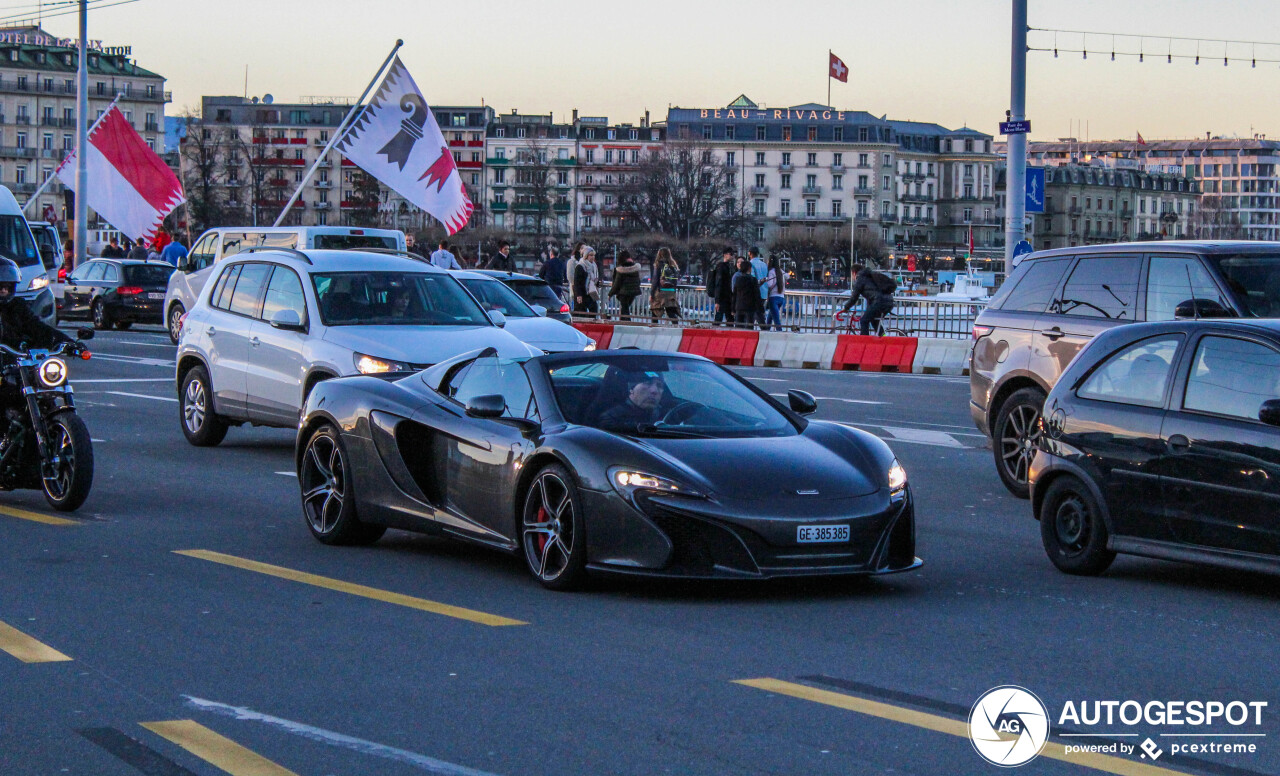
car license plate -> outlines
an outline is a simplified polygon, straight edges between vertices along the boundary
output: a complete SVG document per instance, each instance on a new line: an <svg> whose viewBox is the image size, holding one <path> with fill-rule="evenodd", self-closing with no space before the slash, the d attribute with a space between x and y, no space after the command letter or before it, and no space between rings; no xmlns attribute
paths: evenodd
<svg viewBox="0 0 1280 776"><path fill-rule="evenodd" d="M152 300L164 300L164 293L152 292L147 294L147 299Z"/></svg>
<svg viewBox="0 0 1280 776"><path fill-rule="evenodd" d="M848 525L829 525L825 526L798 526L797 531L797 543L831 543L848 542L850 538L850 530Z"/></svg>

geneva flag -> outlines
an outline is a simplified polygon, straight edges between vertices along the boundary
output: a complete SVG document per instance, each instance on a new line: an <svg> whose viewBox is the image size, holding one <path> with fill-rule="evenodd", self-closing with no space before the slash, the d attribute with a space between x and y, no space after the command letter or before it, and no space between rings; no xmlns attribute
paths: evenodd
<svg viewBox="0 0 1280 776"><path fill-rule="evenodd" d="M148 240L154 236L163 219L185 199L180 181L159 156L149 148L120 110L114 106L90 128L86 152L87 192L77 192L98 215L132 240ZM56 174L68 188L74 191L77 150L69 155L57 169Z"/></svg>
<svg viewBox="0 0 1280 776"><path fill-rule="evenodd" d="M451 236L465 226L474 208L468 197L450 151L430 109L413 79L397 57L372 99L336 146L339 151L365 171L423 210L440 220Z"/></svg>

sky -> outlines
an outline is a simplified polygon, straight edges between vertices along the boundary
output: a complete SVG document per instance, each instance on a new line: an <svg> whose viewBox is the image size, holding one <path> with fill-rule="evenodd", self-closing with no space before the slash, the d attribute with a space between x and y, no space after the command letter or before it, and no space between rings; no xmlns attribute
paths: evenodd
<svg viewBox="0 0 1280 776"><path fill-rule="evenodd" d="M358 96L400 35L406 41L400 56L432 105L491 105L499 112L552 113L566 120L572 112L636 123L647 108L660 121L669 107L722 107L742 93L768 108L826 101L828 48L851 68L849 84L832 83L831 103L838 108L995 133L1009 103L1011 0L916 0L905 4L871 0L739 0L733 3L665 0L623 5L572 0L459 0L447 3L406 0L141 0L90 12L89 37L110 46L130 45L137 63L166 77L174 98L169 116L199 106L201 95L243 95L248 67L248 94L290 103L305 95ZM1196 42L1170 42L1165 36L1274 41L1276 45L1231 46L1230 56L1280 60L1280 4L1274 0L1029 0L1030 27L1143 35L1144 62L1120 55L1112 62L1110 35L1056 35L1060 54L1029 52L1027 107L1035 141L1074 135L1082 139L1161 138L1268 134L1280 140L1280 63L1222 62L1224 43L1200 43L1201 64L1164 58L1168 51L1195 55ZM46 32L75 38L74 15L45 20ZM1053 48L1055 34L1032 31L1030 46ZM1138 52L1139 39L1116 38L1116 50ZM1061 49L1090 49L1088 59Z"/></svg>

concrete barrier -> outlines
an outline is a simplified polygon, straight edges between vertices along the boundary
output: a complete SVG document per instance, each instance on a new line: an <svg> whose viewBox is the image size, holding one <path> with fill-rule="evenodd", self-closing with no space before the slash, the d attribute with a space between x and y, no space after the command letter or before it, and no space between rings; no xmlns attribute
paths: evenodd
<svg viewBox="0 0 1280 776"><path fill-rule="evenodd" d="M970 355L973 341L949 339L932 339L920 338L912 365L911 372L918 374L969 375Z"/></svg>
<svg viewBox="0 0 1280 776"><path fill-rule="evenodd" d="M577 330L586 335L595 341L598 349L608 349L610 346L614 325L610 324L577 321L572 324Z"/></svg>
<svg viewBox="0 0 1280 776"><path fill-rule="evenodd" d="M903 337L899 336L881 337L857 335L838 335L838 343L830 368L837 370L847 370L889 372L910 372L917 349L917 339L913 337Z"/></svg>
<svg viewBox="0 0 1280 776"><path fill-rule="evenodd" d="M755 352L754 365L758 366L813 369L830 369L837 344L837 334L813 334L782 332L760 332L758 344Z"/></svg>
<svg viewBox="0 0 1280 776"><path fill-rule="evenodd" d="M683 336L683 329L676 327L662 327L628 326L616 325L614 329L610 344L610 349L617 349L625 347L672 352L678 352Z"/></svg>
<svg viewBox="0 0 1280 776"><path fill-rule="evenodd" d="M680 346L680 352L700 355L722 365L753 365L759 333L755 331L741 330L686 328Z"/></svg>

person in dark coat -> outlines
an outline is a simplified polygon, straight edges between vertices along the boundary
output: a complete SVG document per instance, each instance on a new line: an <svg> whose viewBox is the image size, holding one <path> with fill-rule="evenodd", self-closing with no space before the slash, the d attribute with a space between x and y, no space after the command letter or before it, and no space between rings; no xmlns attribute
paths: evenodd
<svg viewBox="0 0 1280 776"><path fill-rule="evenodd" d="M730 324L734 323L734 314L732 280L736 270L736 266L732 248L727 248L723 251L721 262L713 267L710 274L711 282L707 293L714 301L714 322L726 322Z"/></svg>
<svg viewBox="0 0 1280 776"><path fill-rule="evenodd" d="M539 272L539 277L547 283L556 295L563 298L565 294L566 278L566 261L559 256L557 250L553 245L548 248L548 257Z"/></svg>
<svg viewBox="0 0 1280 776"><path fill-rule="evenodd" d="M759 287L753 273L750 262L744 259L739 259L737 271L733 276L731 284L736 323L740 326L745 324L749 326L755 322L755 314L756 300L759 295Z"/></svg>
<svg viewBox="0 0 1280 776"><path fill-rule="evenodd" d="M502 240L499 244L498 252L491 257L485 267L486 269L513 272L515 271L515 264L514 259L510 254L510 245L508 241Z"/></svg>
<svg viewBox="0 0 1280 776"><path fill-rule="evenodd" d="M618 262L614 269L613 281L609 291L609 296L618 297L621 319L631 321L631 306L637 296L641 293L640 275L641 265L634 261L629 251L624 250L619 253Z"/></svg>
<svg viewBox="0 0 1280 776"><path fill-rule="evenodd" d="M893 293L897 285L891 278L864 265L854 265L857 273L850 298L843 309L847 314L861 297L866 300L866 309L861 318L860 325L860 334L866 335L879 324L882 317L892 311L893 303Z"/></svg>

